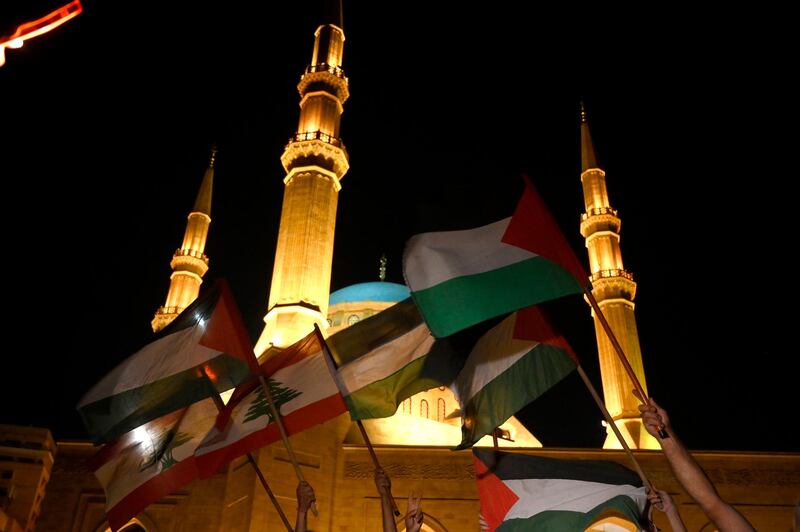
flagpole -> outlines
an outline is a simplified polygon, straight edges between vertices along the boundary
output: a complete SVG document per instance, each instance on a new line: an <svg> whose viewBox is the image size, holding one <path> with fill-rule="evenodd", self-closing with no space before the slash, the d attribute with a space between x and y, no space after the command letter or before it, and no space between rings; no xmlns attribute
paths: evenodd
<svg viewBox="0 0 800 532"><path fill-rule="evenodd" d="M246 455L249 462L254 469L256 474L270 499L277 510L281 519L286 527L288 532L294 532L291 525L279 504L274 494L270 488L265 478L252 454L248 452Z"/></svg>
<svg viewBox="0 0 800 532"><path fill-rule="evenodd" d="M590 288L591 284L583 288L585 294L591 306L598 318L607 336L611 342L626 372L632 381L636 389L639 393L645 405L650 405L649 399L633 370L621 346L615 336L602 311ZM658 433L662 439L670 436L664 429L659 429Z"/></svg>
<svg viewBox="0 0 800 532"><path fill-rule="evenodd" d="M278 513L288 532L294 532L290 524L279 503L267 482L252 454L248 452L246 455L249 463L250 463L272 503ZM213 393L211 396L218 411L222 410L224 406L223 401L217 393ZM203 372L208 376L203 367Z"/></svg>
<svg viewBox="0 0 800 532"><path fill-rule="evenodd" d="M382 469L379 462L376 454L370 440L368 436L361 420L355 420L358 426L361 433L363 439L366 445L374 465L375 469ZM393 495L390 495L389 500L391 504L393 512L395 516L400 516L400 512L398 509Z"/></svg>
<svg viewBox="0 0 800 532"><path fill-rule="evenodd" d="M602 412L607 422L611 427L623 448L633 463L636 471L647 488L653 492L653 485L647 478L620 431L604 404L602 400L580 364L577 364L577 371L592 396Z"/></svg>
<svg viewBox="0 0 800 532"><path fill-rule="evenodd" d="M329 369L333 372L337 370L336 362L330 354L328 345L321 330L318 325L314 323L315 332L322 347L323 355L328 363ZM361 420L355 420L371 457L375 469L382 469L370 440ZM400 514L393 496L390 496L389 498L394 516L399 516ZM335 375L331 375L338 387L339 383Z"/></svg>
<svg viewBox="0 0 800 532"><path fill-rule="evenodd" d="M294 468L297 478L302 482L306 482L296 458L281 417L275 405L266 380L262 374L259 374L258 377L268 402L270 409L278 427L284 444ZM311 509L314 516L318 516L318 512L315 501L312 501Z"/></svg>

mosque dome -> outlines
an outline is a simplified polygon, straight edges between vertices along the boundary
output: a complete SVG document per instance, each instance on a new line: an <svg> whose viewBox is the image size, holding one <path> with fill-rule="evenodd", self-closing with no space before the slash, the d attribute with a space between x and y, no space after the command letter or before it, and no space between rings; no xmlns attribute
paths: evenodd
<svg viewBox="0 0 800 532"><path fill-rule="evenodd" d="M348 286L334 292L330 295L329 304L331 306L343 303L350 303L371 301L396 303L410 297L410 290L404 285L396 283L380 281L381 282L370 282L360 283Z"/></svg>

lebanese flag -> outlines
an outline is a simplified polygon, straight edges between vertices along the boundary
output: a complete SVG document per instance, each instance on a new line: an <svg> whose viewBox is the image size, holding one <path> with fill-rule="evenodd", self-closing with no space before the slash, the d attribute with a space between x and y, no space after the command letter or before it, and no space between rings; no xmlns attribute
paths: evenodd
<svg viewBox="0 0 800 532"><path fill-rule="evenodd" d="M125 434L116 440L105 445L89 460L89 465L105 491L107 519L112 530L117 531L152 503L180 488L197 478L199 474L193 453L215 423L218 412L213 399L209 398L151 421Z"/></svg>
<svg viewBox="0 0 800 532"><path fill-rule="evenodd" d="M563 460L523 454L473 448L474 465L480 503L481 518L490 532L545 530L552 532L572 532L580 530L634 531L646 529L643 514L646 502L645 488L636 473L616 462L584 460Z"/></svg>
<svg viewBox="0 0 800 532"><path fill-rule="evenodd" d="M229 287L224 280L218 280L188 307L151 342L125 360L103 378L82 398L77 407L91 439L96 443L106 442L121 436L148 422L196 402L234 387L258 371L251 344Z"/></svg>
<svg viewBox="0 0 800 532"><path fill-rule="evenodd" d="M347 412L347 406L336 385L322 351L322 347L315 331L267 360L262 364L262 371L267 375L271 395L279 412L288 435L296 434ZM202 477L213 475L225 464L236 458L280 439L280 431L274 420L261 384L256 380L238 387L228 403L219 414L216 424L196 451L197 463Z"/></svg>
<svg viewBox="0 0 800 532"><path fill-rule="evenodd" d="M567 295L581 293L589 278L531 182L526 177L524 192L512 217L472 230L425 233L413 236L407 243L403 259L404 276L413 298L435 337L443 337L485 320L525 307Z"/></svg>

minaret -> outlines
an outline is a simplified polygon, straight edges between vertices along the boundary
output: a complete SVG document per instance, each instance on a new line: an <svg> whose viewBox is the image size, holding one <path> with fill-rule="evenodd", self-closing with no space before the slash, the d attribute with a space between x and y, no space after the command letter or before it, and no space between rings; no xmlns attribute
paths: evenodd
<svg viewBox="0 0 800 532"><path fill-rule="evenodd" d="M348 81L341 67L345 36L339 15L335 24L322 24L316 30L312 59L297 87L300 95L300 116L297 131L289 141L280 159L286 171L284 196L267 313L264 319L266 325L255 347L256 354L261 355L269 346L285 347L311 332L315 323L325 330L330 284L336 213L341 179L349 168L348 156L340 137L340 121L344 103L349 96Z"/></svg>
<svg viewBox="0 0 800 532"><path fill-rule="evenodd" d="M636 285L631 274L624 269L620 247L620 234L621 221L616 210L610 206L604 172L598 165L583 105L581 102L581 149L582 169L581 178L586 212L582 214L580 230L588 250L593 293L638 379L646 391L646 385L634 312ZM631 447L643 449L659 448L657 442L644 429L639 416L638 402L632 394L634 387L597 317L593 311L605 401L608 410ZM607 437L603 448L622 448L611 428L607 427Z"/></svg>
<svg viewBox="0 0 800 532"><path fill-rule="evenodd" d="M190 304L197 298L203 276L208 269L208 258L204 252L211 220L210 215L215 162L217 148L213 147L209 164L206 171L192 211L189 215L182 246L175 251L170 265L173 270L169 289L165 304L157 310L151 324L154 332L158 332L172 321Z"/></svg>

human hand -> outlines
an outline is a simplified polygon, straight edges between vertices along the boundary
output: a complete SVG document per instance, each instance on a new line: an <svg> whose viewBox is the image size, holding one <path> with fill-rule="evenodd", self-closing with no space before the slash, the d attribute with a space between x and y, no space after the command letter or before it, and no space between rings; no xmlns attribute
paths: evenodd
<svg viewBox="0 0 800 532"><path fill-rule="evenodd" d="M653 506L660 511L667 513L675 511L676 507L670 495L664 490L655 489L653 490L648 490L647 497L651 504Z"/></svg>
<svg viewBox="0 0 800 532"><path fill-rule="evenodd" d="M382 468L375 468L375 476L374 478L377 489L381 497L391 497L391 481Z"/></svg>
<svg viewBox="0 0 800 532"><path fill-rule="evenodd" d="M643 423L648 433L655 437L660 439L660 432L666 430L668 434L672 432L672 430L668 415L665 410L658 405L651 397L649 400L649 404L645 404L645 400L637 390L633 390L633 394L642 402L638 407L641 414Z"/></svg>
<svg viewBox="0 0 800 532"><path fill-rule="evenodd" d="M302 481L298 484L296 492L298 504L298 512L306 513L315 501L315 494L313 489L309 483L305 481Z"/></svg>
<svg viewBox="0 0 800 532"><path fill-rule="evenodd" d="M412 492L408 497L407 508L405 519L406 532L417 532L421 529L424 516L420 506L421 496Z"/></svg>

